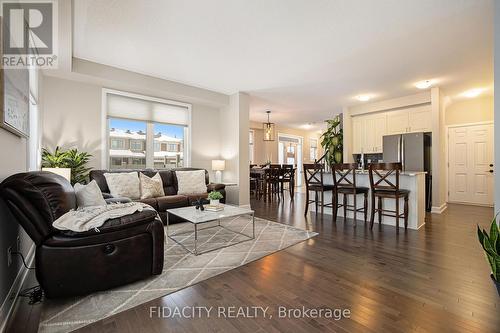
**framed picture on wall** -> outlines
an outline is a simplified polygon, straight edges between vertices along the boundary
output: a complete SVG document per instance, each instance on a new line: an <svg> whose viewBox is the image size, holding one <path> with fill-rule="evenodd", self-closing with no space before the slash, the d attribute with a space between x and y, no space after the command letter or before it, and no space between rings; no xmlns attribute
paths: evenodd
<svg viewBox="0 0 500 333"><path fill-rule="evenodd" d="M5 129L21 137L29 137L29 70L25 68L5 69L0 67L0 126ZM0 48L0 56L4 55ZM3 31L3 21L0 25Z"/></svg>
<svg viewBox="0 0 500 333"><path fill-rule="evenodd" d="M24 137L29 137L29 74L28 69L1 69L0 72L0 122L0 126L17 135Z"/></svg>

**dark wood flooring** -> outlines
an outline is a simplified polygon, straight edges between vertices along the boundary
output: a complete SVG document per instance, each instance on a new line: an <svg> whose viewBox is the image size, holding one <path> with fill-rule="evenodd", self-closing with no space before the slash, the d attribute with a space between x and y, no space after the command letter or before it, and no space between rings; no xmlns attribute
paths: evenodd
<svg viewBox="0 0 500 333"><path fill-rule="evenodd" d="M427 216L425 227L418 231L396 231L395 227L375 225L373 232L360 220L355 229L351 221L344 223L341 218L334 224L330 216L303 216L304 194L296 193L293 204L288 198L279 202L251 201L257 216L319 232L317 237L197 284L84 327L78 332L478 332L500 332L500 298L489 276L489 268L476 238L475 228L476 224L486 227L492 217L493 209L452 204L444 214ZM150 318L150 307L157 306L179 307L190 306L242 306L269 306L274 318L238 319L217 318L185 319L168 319ZM277 306L292 308L333 308L350 309L350 319L277 319Z"/></svg>

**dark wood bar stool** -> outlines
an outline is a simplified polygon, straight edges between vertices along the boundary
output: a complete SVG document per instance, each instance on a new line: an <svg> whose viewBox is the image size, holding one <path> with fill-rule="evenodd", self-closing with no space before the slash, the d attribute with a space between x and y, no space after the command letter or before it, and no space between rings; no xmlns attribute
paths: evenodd
<svg viewBox="0 0 500 333"><path fill-rule="evenodd" d="M364 213L364 222L367 223L368 205L368 198L369 188L356 186L356 175L357 163L345 163L343 164L332 164L331 167L335 188L334 193L334 202L336 206L333 210L333 217L335 222L338 214L338 208L343 207L344 217L344 221L346 221L347 211L352 211L354 215L354 222L356 225L357 217L357 212L361 212ZM363 194L364 198L363 207L357 207L357 198L358 194ZM348 205L348 195L353 195L353 205ZM342 194L343 198L343 202L339 205L338 200L339 194ZM348 178L352 175L350 179Z"/></svg>
<svg viewBox="0 0 500 333"><path fill-rule="evenodd" d="M378 213L378 219L380 225L382 223L382 216L396 217L396 226L399 231L399 218L403 217L404 221L405 229L407 229L408 223L408 209L409 190L399 188L399 178L402 167L401 163L374 163L369 165L369 176L372 195L372 207L370 224L370 228L373 228L375 213ZM395 199L395 211L382 209L383 199L387 198L390 199ZM400 214L399 205L400 198L404 198L404 210L402 214ZM395 181L393 182L389 180L389 176L394 175ZM377 197L378 199L378 205L375 209L375 203Z"/></svg>
<svg viewBox="0 0 500 333"><path fill-rule="evenodd" d="M315 203L316 213L318 212L318 206L321 206L321 212L323 215L323 207L329 207L334 208L334 196L333 192L335 187L333 184L324 184L323 180L324 164L315 163L313 164L303 164L304 175L306 184L306 202L305 211L304 215L307 215L308 210L310 203ZM332 203L328 204L324 204L324 192L332 190ZM310 191L314 191L315 195L314 200L310 200L309 197ZM319 193L321 197L321 201L319 201Z"/></svg>
<svg viewBox="0 0 500 333"><path fill-rule="evenodd" d="M280 183L282 196L283 196L284 188L284 184L287 182L291 200L293 201L294 197L295 175L295 170L294 165L290 164L283 164L281 170Z"/></svg>

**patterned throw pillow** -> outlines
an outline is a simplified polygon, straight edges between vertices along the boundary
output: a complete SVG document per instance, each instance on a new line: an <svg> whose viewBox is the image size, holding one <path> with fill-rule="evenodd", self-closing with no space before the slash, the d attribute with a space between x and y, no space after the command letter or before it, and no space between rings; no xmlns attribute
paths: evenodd
<svg viewBox="0 0 500 333"><path fill-rule="evenodd" d="M139 173L140 185L141 199L145 199L150 198L165 196L162 180L160 174L156 173L153 177L149 177L143 174L144 173Z"/></svg>
<svg viewBox="0 0 500 333"><path fill-rule="evenodd" d="M131 172L129 173L104 173L105 178L111 195L118 197L127 197L133 200L140 199L140 186L138 174L137 172Z"/></svg>
<svg viewBox="0 0 500 333"><path fill-rule="evenodd" d="M178 194L186 195L197 194L203 194L207 193L207 187L205 181L205 170L196 170L192 171L175 171L177 179L178 185Z"/></svg>

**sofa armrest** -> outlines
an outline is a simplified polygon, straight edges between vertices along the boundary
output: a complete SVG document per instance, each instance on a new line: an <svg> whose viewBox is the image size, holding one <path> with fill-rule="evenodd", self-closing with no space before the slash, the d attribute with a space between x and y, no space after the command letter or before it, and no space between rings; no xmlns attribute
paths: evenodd
<svg viewBox="0 0 500 333"><path fill-rule="evenodd" d="M209 183L207 186L207 192L210 192L216 190L223 190L225 189L225 185L224 184L214 183Z"/></svg>

